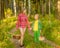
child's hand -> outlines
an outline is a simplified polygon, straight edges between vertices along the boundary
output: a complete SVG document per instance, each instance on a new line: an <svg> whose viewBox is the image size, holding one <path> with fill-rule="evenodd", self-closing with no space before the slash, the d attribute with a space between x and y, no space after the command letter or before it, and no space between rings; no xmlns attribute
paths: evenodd
<svg viewBox="0 0 60 48"><path fill-rule="evenodd" d="M28 22L31 24L32 24L32 22Z"/></svg>
<svg viewBox="0 0 60 48"><path fill-rule="evenodd" d="M28 14L28 18L30 15L31 14Z"/></svg>
<svg viewBox="0 0 60 48"><path fill-rule="evenodd" d="M32 28L29 28L29 30L32 30Z"/></svg>
<svg viewBox="0 0 60 48"><path fill-rule="evenodd" d="M46 39L42 36L40 36L39 39L40 41L44 41Z"/></svg>
<svg viewBox="0 0 60 48"><path fill-rule="evenodd" d="M40 32L41 34L41 29Z"/></svg>

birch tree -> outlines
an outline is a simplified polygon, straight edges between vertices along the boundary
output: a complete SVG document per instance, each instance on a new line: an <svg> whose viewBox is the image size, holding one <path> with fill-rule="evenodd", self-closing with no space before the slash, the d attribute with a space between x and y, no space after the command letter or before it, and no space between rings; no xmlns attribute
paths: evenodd
<svg viewBox="0 0 60 48"><path fill-rule="evenodd" d="M16 4L15 0L13 0L14 8L14 14L16 17Z"/></svg>
<svg viewBox="0 0 60 48"><path fill-rule="evenodd" d="M31 12L31 2L32 1L28 0L28 12L29 16Z"/></svg>
<svg viewBox="0 0 60 48"><path fill-rule="evenodd" d="M26 8L26 0L24 0L24 8Z"/></svg>

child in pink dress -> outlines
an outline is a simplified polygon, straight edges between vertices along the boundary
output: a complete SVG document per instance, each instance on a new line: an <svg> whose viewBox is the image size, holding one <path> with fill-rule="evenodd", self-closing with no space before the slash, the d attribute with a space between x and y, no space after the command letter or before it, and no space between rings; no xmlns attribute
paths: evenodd
<svg viewBox="0 0 60 48"><path fill-rule="evenodd" d="M30 30L30 26L27 15L26 14L26 10L27 9L23 10L23 12L18 15L18 18L16 26L17 30L19 27L21 34L21 38L20 43L20 47L24 47L23 46L24 35L25 33L27 25Z"/></svg>

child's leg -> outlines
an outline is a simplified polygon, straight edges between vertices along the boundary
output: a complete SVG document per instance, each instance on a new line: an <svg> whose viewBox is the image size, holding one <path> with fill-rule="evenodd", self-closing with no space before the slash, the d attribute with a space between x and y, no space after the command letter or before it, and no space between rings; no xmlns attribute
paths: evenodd
<svg viewBox="0 0 60 48"><path fill-rule="evenodd" d="M20 28L21 36L20 45L23 45L24 36L26 28Z"/></svg>
<svg viewBox="0 0 60 48"><path fill-rule="evenodd" d="M37 35L35 31L34 34L34 41L37 42Z"/></svg>
<svg viewBox="0 0 60 48"><path fill-rule="evenodd" d="M39 41L40 34L39 30L37 33L38 41L39 43L40 39Z"/></svg>
<svg viewBox="0 0 60 48"><path fill-rule="evenodd" d="M34 40L35 42L39 42L40 33L37 31L35 32L34 33Z"/></svg>

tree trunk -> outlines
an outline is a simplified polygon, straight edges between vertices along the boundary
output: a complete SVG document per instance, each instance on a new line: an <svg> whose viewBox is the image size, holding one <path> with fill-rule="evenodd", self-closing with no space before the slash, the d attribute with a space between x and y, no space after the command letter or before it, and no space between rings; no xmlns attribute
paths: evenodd
<svg viewBox="0 0 60 48"><path fill-rule="evenodd" d="M49 17L50 15L50 2L51 4L50 0L49 1Z"/></svg>
<svg viewBox="0 0 60 48"><path fill-rule="evenodd" d="M0 20L1 18L1 0L0 1Z"/></svg>
<svg viewBox="0 0 60 48"><path fill-rule="evenodd" d="M57 2L58 4L58 0L54 0L54 15L56 18L60 18L58 16L58 9L57 4L58 6Z"/></svg>
<svg viewBox="0 0 60 48"><path fill-rule="evenodd" d="M28 0L28 13L30 16L31 11L30 13L31 9L31 4L30 0Z"/></svg>
<svg viewBox="0 0 60 48"><path fill-rule="evenodd" d="M42 1L42 16L44 16L44 5L43 0Z"/></svg>
<svg viewBox="0 0 60 48"><path fill-rule="evenodd" d="M40 0L40 14L42 14L42 1Z"/></svg>
<svg viewBox="0 0 60 48"><path fill-rule="evenodd" d="M36 0L36 12L38 12L38 0Z"/></svg>
<svg viewBox="0 0 60 48"><path fill-rule="evenodd" d="M4 11L4 0L0 0L0 19L1 19L5 18Z"/></svg>
<svg viewBox="0 0 60 48"><path fill-rule="evenodd" d="M14 8L14 14L16 17L16 2L17 1L13 0Z"/></svg>
<svg viewBox="0 0 60 48"><path fill-rule="evenodd" d="M46 14L49 14L49 9L48 0L46 2Z"/></svg>
<svg viewBox="0 0 60 48"><path fill-rule="evenodd" d="M60 0L58 0L58 3L56 9L57 14L56 16L59 20L60 18ZM57 12L57 10L58 10L58 11Z"/></svg>
<svg viewBox="0 0 60 48"><path fill-rule="evenodd" d="M24 8L26 8L26 0L24 0Z"/></svg>

